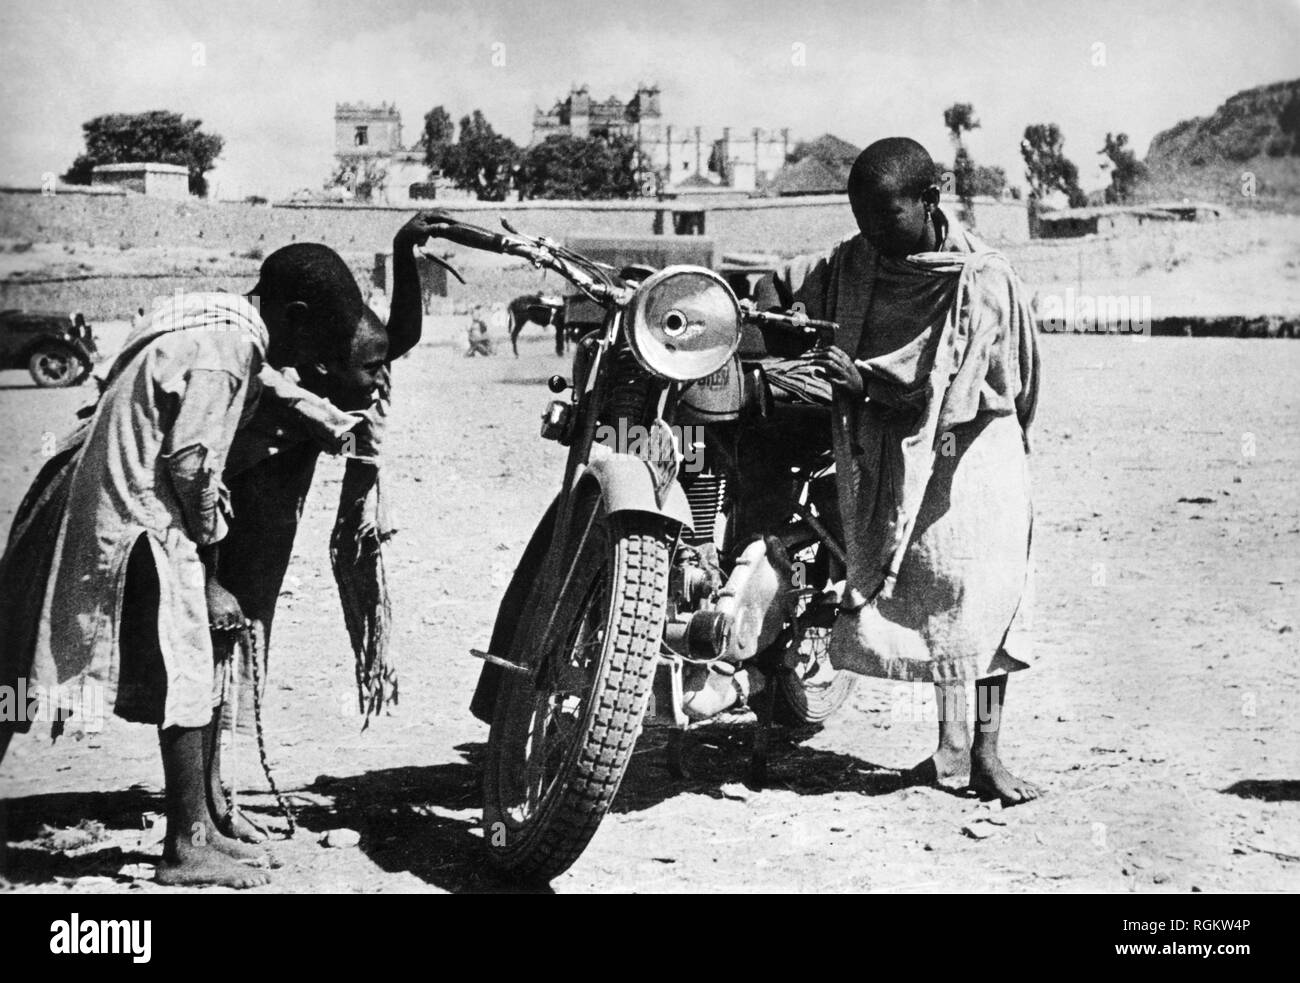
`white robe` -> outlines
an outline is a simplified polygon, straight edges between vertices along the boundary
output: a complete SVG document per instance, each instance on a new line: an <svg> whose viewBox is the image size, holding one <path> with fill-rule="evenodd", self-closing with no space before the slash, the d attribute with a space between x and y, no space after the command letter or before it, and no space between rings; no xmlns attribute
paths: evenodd
<svg viewBox="0 0 1300 983"><path fill-rule="evenodd" d="M1029 550L1032 515L1027 462L1027 431L1036 405L1039 370L1034 328L1025 293L1004 257L955 228L942 250L894 261L878 255L860 235L844 241L827 255L794 261L783 276L785 290L813 316L841 323L837 344L852 356L867 382L867 399L851 402L837 394L833 427L839 497L848 557L845 609L832 632L831 659L839 667L886 678L938 682L979 678L1024 667L1030 662L1028 631L1032 582ZM873 302L875 286L888 278L895 309Z"/></svg>
<svg viewBox="0 0 1300 983"><path fill-rule="evenodd" d="M255 308L240 296L190 293L160 306L146 324L132 335L111 369L107 386L87 427L76 435L83 441L67 477L67 503L59 523L30 674L35 685L68 689L89 684L104 687L104 706L116 704L122 610L128 557L139 539L147 544L159 581L158 638L167 679L162 726L199 727L209 722L214 704L214 669L203 570L197 547L219 541L225 535L223 468L234 434L256 406L260 385L256 379L267 347L267 331Z"/></svg>

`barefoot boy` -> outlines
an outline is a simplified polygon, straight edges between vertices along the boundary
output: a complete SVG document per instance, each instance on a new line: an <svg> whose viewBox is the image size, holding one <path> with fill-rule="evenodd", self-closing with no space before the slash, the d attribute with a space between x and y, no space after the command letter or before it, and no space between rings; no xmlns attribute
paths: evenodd
<svg viewBox="0 0 1300 983"><path fill-rule="evenodd" d="M413 216L394 236L394 287L387 327L371 312L344 261L327 246L297 243L269 255L262 268L262 303L277 305L284 300L267 294L281 278L276 271L288 264L308 268L312 281L304 293L312 312L355 325L348 348L331 359L265 378L267 389L255 415L236 437L225 470L235 515L221 554L220 577L238 598L263 660L267 658L276 606L320 452L343 455L346 462L331 550L353 646L375 658L358 673L367 715L396 700L396 674L383 656L389 609L380 546L393 532L380 505L380 454L391 397L391 363L415 346L422 335L421 285L413 251L445 217L436 211ZM229 816L222 788L218 733L214 726L208 742L208 799L212 817L222 831L250 841L264 838L243 816ZM244 665L237 718L241 731L252 717L251 687L256 683Z"/></svg>
<svg viewBox="0 0 1300 983"><path fill-rule="evenodd" d="M1007 771L999 757L998 740L1009 671L1027 668L1029 656L1023 629L1028 613L1030 506L1026 446L1039 383L1036 343L1026 294L1006 260L947 222L938 206L934 162L915 140L894 137L873 143L856 160L849 181L849 200L860 232L817 260L796 261L776 283L783 300L802 302L810 316L841 323L836 346L807 355L835 387L833 437L849 565L843 608L832 635L832 661L839 667L889 679L934 682L940 711L938 750L910 773L914 779L932 781L969 772L971 789L1009 804L1036 798L1039 788ZM976 724L973 744L967 728L964 683L976 682Z"/></svg>
<svg viewBox="0 0 1300 983"><path fill-rule="evenodd" d="M233 441L258 408L261 369L332 364L350 358L358 325L321 300L311 266L297 256L262 276L260 313L246 298L221 294L183 295L160 307L117 357L93 415L40 475L19 511L0 570L4 680L26 675L30 685L49 687L85 684L104 688L122 718L158 726L165 781L167 832L156 881L165 884L214 884L242 888L264 884L270 878L240 861L260 861L263 855L219 833L209 812L204 781L205 739L214 728L214 636L244 628L246 615L218 576L221 544L228 530L228 493L221 479ZM0 754L14 729L0 735Z"/></svg>

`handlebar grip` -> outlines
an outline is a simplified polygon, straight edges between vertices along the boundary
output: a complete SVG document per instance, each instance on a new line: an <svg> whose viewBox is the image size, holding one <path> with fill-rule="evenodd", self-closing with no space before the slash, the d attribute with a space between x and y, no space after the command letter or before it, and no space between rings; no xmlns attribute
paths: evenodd
<svg viewBox="0 0 1300 983"><path fill-rule="evenodd" d="M746 320L761 327L790 331L796 331L804 334L817 333L829 333L833 335L840 328L837 322L811 319L804 316L798 316L782 313L753 311L745 315Z"/></svg>
<svg viewBox="0 0 1300 983"><path fill-rule="evenodd" d="M472 248L492 252L501 253L505 251L507 240L502 236L476 226L464 224L442 226L437 233L438 237Z"/></svg>

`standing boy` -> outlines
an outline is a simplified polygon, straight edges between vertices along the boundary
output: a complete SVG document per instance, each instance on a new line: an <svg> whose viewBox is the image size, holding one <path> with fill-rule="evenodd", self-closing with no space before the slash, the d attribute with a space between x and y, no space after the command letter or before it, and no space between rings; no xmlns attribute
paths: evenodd
<svg viewBox="0 0 1300 983"><path fill-rule="evenodd" d="M1040 789L1008 771L1000 759L998 741L1009 672L1028 668L1029 555L1031 512L1027 464L1027 431L1035 410L1039 381L1036 341L1026 293L1004 257L948 224L939 208L935 165L923 147L908 138L890 138L873 143L855 161L849 181L849 200L860 232L821 258L794 262L776 284L784 302L801 302L811 317L837 320L842 329L835 346L807 354L834 387L833 438L848 560L845 594L830 645L836 667L890 679L935 683L939 709L939 747L910 777L928 782L969 773L972 790L1010 805L1038 797ZM972 743L966 721L965 683L976 683L976 727Z"/></svg>

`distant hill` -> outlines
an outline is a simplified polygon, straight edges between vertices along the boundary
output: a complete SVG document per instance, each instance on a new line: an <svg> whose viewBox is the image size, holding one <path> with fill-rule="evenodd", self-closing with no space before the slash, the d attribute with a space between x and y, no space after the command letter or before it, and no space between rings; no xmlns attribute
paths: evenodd
<svg viewBox="0 0 1300 983"><path fill-rule="evenodd" d="M1235 94L1209 116L1185 120L1153 137L1146 160L1150 176L1138 193L1142 200L1191 198L1212 200L1236 208L1256 207L1272 211L1300 213L1300 79L1252 88ZM1247 175L1253 175L1256 195L1253 200L1242 192L1249 183Z"/></svg>

